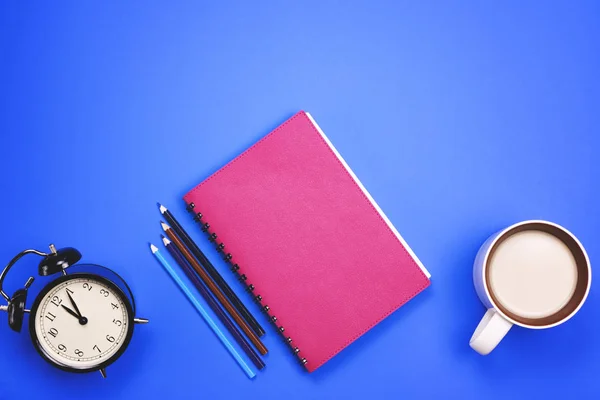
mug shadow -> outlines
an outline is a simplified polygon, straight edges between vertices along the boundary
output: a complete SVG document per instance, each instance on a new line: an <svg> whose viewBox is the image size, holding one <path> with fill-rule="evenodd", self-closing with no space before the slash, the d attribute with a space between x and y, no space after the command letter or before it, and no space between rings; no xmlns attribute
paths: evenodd
<svg viewBox="0 0 600 400"><path fill-rule="evenodd" d="M451 295L447 297L450 302L448 309L452 311L452 325L445 327L449 333L446 345L451 349L452 357L461 363L469 365L471 370L480 378L491 382L496 380L498 376L509 379L522 379L527 376L552 376L562 373L567 373L576 367L580 368L591 355L599 353L592 334L597 328L592 315L585 310L585 304L580 312L564 324L551 329L535 330L513 326L501 343L488 356L482 356L469 347L470 338L486 311L475 291L472 278L473 263L479 248L495 230L490 231L473 233L463 232L455 236L462 238L460 246L449 244L448 248L453 254L447 254L448 259L454 260L451 268L454 272L447 277L447 281L451 288ZM469 237L472 246L465 246L464 240ZM456 248L466 249L459 254L454 253ZM592 292L590 292L587 302L591 300Z"/></svg>
<svg viewBox="0 0 600 400"><path fill-rule="evenodd" d="M447 346L452 350L454 356L463 357L475 352L469 346L469 339L486 311L477 295L473 283L473 264L477 253L480 247L494 231L482 231L475 234L466 232L459 233L455 236L460 238L460 244L449 243L448 248L453 254L447 254L446 258L453 261L450 267L452 272L448 275L447 280L449 287L449 294L448 299L450 303L447 308L452 311L451 326L447 327L449 333ZM457 254L454 249L463 249ZM464 243L466 238L469 238L468 243Z"/></svg>

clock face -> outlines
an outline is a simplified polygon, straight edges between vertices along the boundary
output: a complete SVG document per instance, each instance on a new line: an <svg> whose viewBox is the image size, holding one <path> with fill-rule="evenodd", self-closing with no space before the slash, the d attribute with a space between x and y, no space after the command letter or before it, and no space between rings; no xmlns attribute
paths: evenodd
<svg viewBox="0 0 600 400"><path fill-rule="evenodd" d="M85 371L97 369L109 364L118 358L129 342L132 332L133 317L130 305L119 288L108 280L98 276L86 274L64 276L51 283L37 298L33 307L30 331L38 350L47 360L63 368Z"/></svg>

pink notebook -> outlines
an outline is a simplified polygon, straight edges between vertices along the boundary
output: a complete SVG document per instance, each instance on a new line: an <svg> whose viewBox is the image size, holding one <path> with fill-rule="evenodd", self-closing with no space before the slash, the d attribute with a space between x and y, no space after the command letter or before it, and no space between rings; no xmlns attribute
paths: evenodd
<svg viewBox="0 0 600 400"><path fill-rule="evenodd" d="M209 231L218 235L216 242L225 244L225 253L231 254L230 264L239 266L237 272L251 288L251 294L258 299L298 357L309 371L314 371L429 285L430 275L310 115L305 112L299 112L184 196L190 212L202 214L201 222L210 224Z"/></svg>

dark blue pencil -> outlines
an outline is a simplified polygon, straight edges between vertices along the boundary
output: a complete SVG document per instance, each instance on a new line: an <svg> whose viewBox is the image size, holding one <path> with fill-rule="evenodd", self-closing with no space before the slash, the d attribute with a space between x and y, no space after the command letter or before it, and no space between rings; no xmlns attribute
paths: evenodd
<svg viewBox="0 0 600 400"><path fill-rule="evenodd" d="M162 236L163 243L169 252L179 265L187 276L204 298L223 324L227 327L228 331L232 334L238 343L244 350L247 355L259 370L264 368L265 364L258 354L232 322L209 292L208 290L194 272L179 249L170 242L166 237Z"/></svg>
<svg viewBox="0 0 600 400"><path fill-rule="evenodd" d="M161 214L165 217L171 227L186 247L189 252L193 255L202 267L212 279L249 327L259 337L265 335L265 330L258 322L254 316L253 316L212 264L210 261L178 222L172 213L164 206L158 203Z"/></svg>

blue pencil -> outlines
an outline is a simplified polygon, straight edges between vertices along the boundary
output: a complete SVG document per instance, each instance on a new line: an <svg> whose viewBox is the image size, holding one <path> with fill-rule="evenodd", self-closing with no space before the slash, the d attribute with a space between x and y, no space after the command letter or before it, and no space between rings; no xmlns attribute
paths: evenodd
<svg viewBox="0 0 600 400"><path fill-rule="evenodd" d="M174 280L206 322L211 328L241 367L249 378L254 378L255 374L247 364L207 313L193 294L166 260L161 254L156 246L151 243L150 247L153 254L159 261L164 268Z"/></svg>
<svg viewBox="0 0 600 400"><path fill-rule="evenodd" d="M162 235L162 241L169 252L179 265L188 278L200 293L209 306L218 317L245 352L257 368L260 370L264 368L265 364L257 353L248 342L241 332L234 324L210 293L208 289L194 271L178 248L168 239Z"/></svg>

